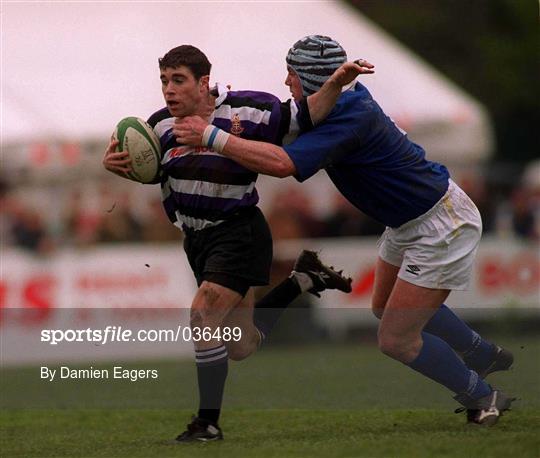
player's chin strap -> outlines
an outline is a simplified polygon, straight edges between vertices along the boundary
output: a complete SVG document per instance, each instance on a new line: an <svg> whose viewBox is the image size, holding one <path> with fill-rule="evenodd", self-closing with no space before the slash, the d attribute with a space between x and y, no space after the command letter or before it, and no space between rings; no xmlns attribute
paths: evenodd
<svg viewBox="0 0 540 458"><path fill-rule="evenodd" d="M213 125L209 124L205 129L202 136L202 146L210 148L219 153L222 152L229 138L230 134L224 131Z"/></svg>

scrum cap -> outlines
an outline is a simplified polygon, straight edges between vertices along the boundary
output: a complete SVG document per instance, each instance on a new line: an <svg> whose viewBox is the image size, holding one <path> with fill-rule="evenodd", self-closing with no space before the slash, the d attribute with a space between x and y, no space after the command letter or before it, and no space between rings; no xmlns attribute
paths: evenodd
<svg viewBox="0 0 540 458"><path fill-rule="evenodd" d="M309 35L297 41L290 49L286 57L286 62L297 74L301 82L304 96L308 96L319 90L324 83L333 73L338 68L347 61L347 56L345 51L338 42L326 36L318 35Z"/></svg>

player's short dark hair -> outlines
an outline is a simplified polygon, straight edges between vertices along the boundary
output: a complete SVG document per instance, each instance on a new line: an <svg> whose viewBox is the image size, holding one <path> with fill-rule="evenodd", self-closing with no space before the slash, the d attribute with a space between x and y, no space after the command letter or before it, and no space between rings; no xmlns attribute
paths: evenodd
<svg viewBox="0 0 540 458"><path fill-rule="evenodd" d="M172 49L166 53L163 57L158 59L160 69L162 70L166 68L177 68L180 66L185 66L189 68L196 79L197 79L210 74L211 64L205 54L196 47L189 45L182 45Z"/></svg>

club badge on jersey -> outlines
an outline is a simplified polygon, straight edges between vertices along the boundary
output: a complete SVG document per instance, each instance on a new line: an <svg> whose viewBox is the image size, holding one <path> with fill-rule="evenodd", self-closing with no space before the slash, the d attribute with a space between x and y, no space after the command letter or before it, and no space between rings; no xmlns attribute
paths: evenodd
<svg viewBox="0 0 540 458"><path fill-rule="evenodd" d="M241 125L241 121L239 116L237 112L231 119L231 124L230 133L237 136L241 134L244 130L244 129Z"/></svg>

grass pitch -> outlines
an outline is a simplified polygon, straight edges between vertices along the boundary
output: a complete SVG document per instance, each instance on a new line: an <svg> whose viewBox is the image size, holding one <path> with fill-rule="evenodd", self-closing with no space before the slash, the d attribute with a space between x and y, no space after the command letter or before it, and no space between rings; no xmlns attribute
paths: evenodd
<svg viewBox="0 0 540 458"><path fill-rule="evenodd" d="M453 416L443 410L395 410L385 409L356 411L272 410L228 410L222 423L225 434L224 442L168 445L167 440L180 432L180 418L186 419L191 411L113 410L46 410L3 413L2 456L13 457L239 457L453 457L538 457L539 443L535 436L539 427L538 411L517 411L505 416L495 428L487 429L464 426L462 416Z"/></svg>
<svg viewBox="0 0 540 458"><path fill-rule="evenodd" d="M195 370L192 362L150 362L143 364L124 364L130 368L158 368L160 376L158 380L137 382L80 380L52 383L39 380L39 368L6 369L2 371L0 424L1 428L0 456L13 457L236 457L473 457L540 457L540 364L537 357L540 347L539 339L498 340L516 353L515 371L491 376L490 382L521 398L514 410L506 414L493 429L465 426L464 414L452 414L456 405L448 392L403 366L380 355L375 347L360 344L267 348L244 362L231 364L221 424L226 440L220 443L167 445L168 441L183 430L196 406Z"/></svg>

